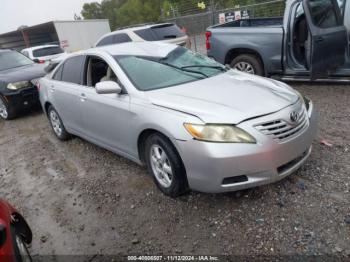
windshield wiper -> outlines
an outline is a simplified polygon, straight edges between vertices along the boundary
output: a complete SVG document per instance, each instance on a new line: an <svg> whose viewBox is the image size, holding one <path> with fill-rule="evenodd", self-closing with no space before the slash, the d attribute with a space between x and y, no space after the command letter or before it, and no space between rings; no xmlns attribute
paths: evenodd
<svg viewBox="0 0 350 262"><path fill-rule="evenodd" d="M197 67L200 68L208 68L217 69L224 72L225 71L226 73L227 69L226 68L219 66L202 65L201 65L192 65L188 66L181 67L182 69L193 68Z"/></svg>
<svg viewBox="0 0 350 262"><path fill-rule="evenodd" d="M165 65L176 69L181 71L186 72L192 73L199 74L203 76L204 76L204 78L200 78L200 79L209 78L209 76L202 72L194 70L189 70L185 68L187 67L178 67L169 63L165 62L161 62L160 60L160 63Z"/></svg>

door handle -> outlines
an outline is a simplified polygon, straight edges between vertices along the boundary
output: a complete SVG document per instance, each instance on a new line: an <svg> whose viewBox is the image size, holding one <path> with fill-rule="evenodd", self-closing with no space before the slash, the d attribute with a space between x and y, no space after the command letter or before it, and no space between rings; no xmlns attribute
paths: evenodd
<svg viewBox="0 0 350 262"><path fill-rule="evenodd" d="M53 93L55 90L54 86L53 85L50 87L50 91Z"/></svg>
<svg viewBox="0 0 350 262"><path fill-rule="evenodd" d="M86 101L87 97L86 98L86 94L82 93L80 96L80 99L82 102Z"/></svg>

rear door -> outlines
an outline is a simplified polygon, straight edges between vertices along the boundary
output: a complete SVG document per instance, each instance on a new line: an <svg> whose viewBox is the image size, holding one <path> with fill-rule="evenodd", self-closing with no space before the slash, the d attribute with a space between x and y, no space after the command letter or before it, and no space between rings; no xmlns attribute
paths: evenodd
<svg viewBox="0 0 350 262"><path fill-rule="evenodd" d="M303 0L303 5L310 33L310 37L309 37L306 50L307 62L310 72L311 80L315 80L322 77L327 77L330 71L333 71L345 63L345 54L347 46L347 31L343 24L342 16L338 5L337 0Z"/></svg>
<svg viewBox="0 0 350 262"><path fill-rule="evenodd" d="M81 112L81 108L79 103L80 99L81 92L82 76L83 65L85 57L81 55L79 55L67 59L56 71L53 77L52 82L49 87L49 93L50 101L52 101L53 105L58 112L66 128L76 131L81 132L82 127Z"/></svg>

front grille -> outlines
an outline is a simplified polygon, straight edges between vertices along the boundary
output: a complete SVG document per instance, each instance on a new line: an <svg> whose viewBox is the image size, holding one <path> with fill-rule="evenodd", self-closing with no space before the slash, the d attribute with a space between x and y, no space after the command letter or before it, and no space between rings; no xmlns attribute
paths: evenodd
<svg viewBox="0 0 350 262"><path fill-rule="evenodd" d="M259 130L259 131L275 140L275 141L282 142L291 138L301 133L308 127L309 123L308 119L308 115L305 109L303 107L302 109L299 113L300 116L298 121L296 123L292 124L286 121L281 119L273 121L271 121L260 124L255 125L255 128Z"/></svg>

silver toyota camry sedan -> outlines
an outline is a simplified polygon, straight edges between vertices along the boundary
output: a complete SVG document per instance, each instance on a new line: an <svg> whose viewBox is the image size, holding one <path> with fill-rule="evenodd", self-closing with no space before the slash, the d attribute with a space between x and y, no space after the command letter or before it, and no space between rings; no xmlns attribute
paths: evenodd
<svg viewBox="0 0 350 262"><path fill-rule="evenodd" d="M178 46L167 44L146 42L144 43L128 43L92 49L71 55L61 62L52 72L40 81L40 100L54 132L59 139L66 140L75 135L141 164L145 164L158 187L164 194L175 197L190 189L203 192L217 193L244 189L274 182L284 178L299 168L310 155L317 124L317 115L311 101L284 83L232 70L206 57Z"/></svg>

